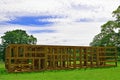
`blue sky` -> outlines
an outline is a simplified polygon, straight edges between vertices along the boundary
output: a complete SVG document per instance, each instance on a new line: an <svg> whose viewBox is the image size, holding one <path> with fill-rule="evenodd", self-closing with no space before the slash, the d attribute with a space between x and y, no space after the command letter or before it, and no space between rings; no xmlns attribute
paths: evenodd
<svg viewBox="0 0 120 80"><path fill-rule="evenodd" d="M107 22L109 20L114 20L114 18L112 16L112 11L116 9L119 6L120 2L119 0L0 0L0 36L5 35L3 34L7 31L18 29L21 29L26 30L28 34L37 37L38 41L37 45L38 44L53 45L73 45L84 46L88 46L89 44L92 40L94 36L100 32L100 26ZM1 42L1 38L0 40Z"/></svg>
<svg viewBox="0 0 120 80"><path fill-rule="evenodd" d="M7 21L4 23L14 24L21 25L25 26L23 25L27 26L25 25L30 26L43 26L52 24L52 22L48 21L39 21L43 19L51 18L51 16L35 16L37 17L31 16L23 16L21 17L15 17L15 19L13 20Z"/></svg>

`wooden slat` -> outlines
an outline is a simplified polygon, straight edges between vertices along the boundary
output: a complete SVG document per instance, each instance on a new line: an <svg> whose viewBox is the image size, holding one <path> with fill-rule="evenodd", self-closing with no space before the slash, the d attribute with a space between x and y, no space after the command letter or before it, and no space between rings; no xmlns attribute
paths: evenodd
<svg viewBox="0 0 120 80"><path fill-rule="evenodd" d="M46 70L51 69L49 70L57 69L61 69L78 68L95 67L101 67L110 66L106 63L111 62L110 65L118 66L117 65L117 49L114 47L98 47L80 46L64 46L46 45L32 45L14 44L10 44L6 49L6 53L5 57L6 57L5 65L8 66L5 68L9 71L7 72L13 72L15 71L13 66L17 66L21 65L23 67L18 70L22 72L23 72L26 70L24 68L29 71L35 71ZM18 46L19 47L24 49L23 56L18 56L19 54ZM11 54L11 49L13 49L14 55L12 58ZM32 62L33 63L29 64L28 60L32 60ZM31 68L32 65L32 70L30 70ZM29 69L26 68L28 66ZM110 55L113 54L113 56ZM13 60L13 62L10 61ZM24 70L22 70L23 68Z"/></svg>

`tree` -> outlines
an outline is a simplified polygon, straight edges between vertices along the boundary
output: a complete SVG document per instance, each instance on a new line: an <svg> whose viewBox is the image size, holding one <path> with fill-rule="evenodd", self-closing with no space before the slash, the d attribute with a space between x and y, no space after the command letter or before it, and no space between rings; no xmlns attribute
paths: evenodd
<svg viewBox="0 0 120 80"><path fill-rule="evenodd" d="M37 40L33 35L29 35L25 32L27 31L16 29L18 30L8 31L4 33L5 35L1 37L2 39L2 45L1 45L3 48L1 52L1 55L3 55L2 58L4 60L5 51L5 47L10 44L36 44Z"/></svg>
<svg viewBox="0 0 120 80"><path fill-rule="evenodd" d="M117 18L116 19L112 21L108 21L108 22L101 26L101 32L94 37L92 42L89 44L92 46L115 46L119 48L120 48L120 6L114 11L113 12L113 17Z"/></svg>
<svg viewBox="0 0 120 80"><path fill-rule="evenodd" d="M103 25L101 27L101 32L94 37L92 42L89 44L92 46L116 46L117 47L119 59L120 59L120 6L114 11L113 12L113 17L115 17L115 20L111 21L109 21Z"/></svg>
<svg viewBox="0 0 120 80"><path fill-rule="evenodd" d="M0 43L0 60L2 60L3 56L2 51L3 53L3 47Z"/></svg>
<svg viewBox="0 0 120 80"><path fill-rule="evenodd" d="M7 31L4 36L0 37L2 38L2 43L3 45L14 44L36 44L37 40L34 36L33 38L33 35L30 35L30 36L25 32L27 31L21 30L15 30L11 31Z"/></svg>

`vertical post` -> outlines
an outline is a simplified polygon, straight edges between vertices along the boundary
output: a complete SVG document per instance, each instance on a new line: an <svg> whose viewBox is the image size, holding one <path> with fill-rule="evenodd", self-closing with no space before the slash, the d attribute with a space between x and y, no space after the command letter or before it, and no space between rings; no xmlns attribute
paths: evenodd
<svg viewBox="0 0 120 80"><path fill-rule="evenodd" d="M106 47L104 47L103 56L103 62L104 60L103 64L105 67L106 63L106 58L107 54L106 53Z"/></svg>
<svg viewBox="0 0 120 80"><path fill-rule="evenodd" d="M18 62L17 63L18 53L18 45L16 45L15 50L15 51L14 55L15 53L14 61L15 66Z"/></svg>
<svg viewBox="0 0 120 80"><path fill-rule="evenodd" d="M80 53L80 66L82 69L82 48L79 48L80 52L79 55Z"/></svg>
<svg viewBox="0 0 120 80"><path fill-rule="evenodd" d="M50 68L53 68L53 61L54 63L53 58L54 60L52 48L50 45L50 55L51 53L50 57L51 55L50 64Z"/></svg>
<svg viewBox="0 0 120 80"><path fill-rule="evenodd" d="M86 48L86 52L85 50L86 56L86 67L88 67L88 52L89 48L87 46Z"/></svg>
<svg viewBox="0 0 120 80"><path fill-rule="evenodd" d="M73 63L75 69L76 67L76 48L73 48L73 52L74 64Z"/></svg>
<svg viewBox="0 0 120 80"><path fill-rule="evenodd" d="M44 50L45 59L44 57L45 61L45 71L47 69L47 65L48 59L47 61L48 58L47 57L48 51L47 50L48 48L44 46L45 49Z"/></svg>
<svg viewBox="0 0 120 80"><path fill-rule="evenodd" d="M90 47L90 55L89 53L90 57L89 59L90 63L90 67L94 66L93 65L93 47Z"/></svg>
<svg viewBox="0 0 120 80"><path fill-rule="evenodd" d="M65 61L65 47L63 47L63 56L62 57L63 61L62 59L63 65L64 69L65 68L65 64L66 66Z"/></svg>
<svg viewBox="0 0 120 80"><path fill-rule="evenodd" d="M63 53L62 48L61 46L60 53L60 64L62 69L62 59L63 61L62 56L62 51Z"/></svg>
<svg viewBox="0 0 120 80"><path fill-rule="evenodd" d="M6 61L6 64L8 72L10 71L10 63L11 51L11 46L9 46L8 48L7 46L6 52L5 56L6 54L6 58L4 59L8 59Z"/></svg>
<svg viewBox="0 0 120 80"><path fill-rule="evenodd" d="M82 50L84 50L84 65L86 68L87 64L87 54L86 47Z"/></svg>
<svg viewBox="0 0 120 80"><path fill-rule="evenodd" d="M97 60L96 58L97 62L96 60L97 67L100 67L99 62L99 51L100 47L96 47L96 56Z"/></svg>
<svg viewBox="0 0 120 80"><path fill-rule="evenodd" d="M69 66L69 55L68 46L66 51L68 52L66 52L67 58L66 56L67 62L67 69Z"/></svg>
<svg viewBox="0 0 120 80"><path fill-rule="evenodd" d="M115 59L115 65L117 68L117 49L118 48L114 47L115 51L115 57L114 55Z"/></svg>
<svg viewBox="0 0 120 80"><path fill-rule="evenodd" d="M34 61L35 62L33 57L32 60L33 61L32 68L33 72L35 69L34 65L35 65Z"/></svg>
<svg viewBox="0 0 120 80"><path fill-rule="evenodd" d="M9 72L11 72L11 62L12 54L11 56L12 52L12 48L13 46L11 44L10 49L10 55L8 64L9 66Z"/></svg>
<svg viewBox="0 0 120 80"><path fill-rule="evenodd" d="M53 67L55 70L55 48L53 46Z"/></svg>
<svg viewBox="0 0 120 80"><path fill-rule="evenodd" d="M71 67L71 48L69 46L69 67Z"/></svg>
<svg viewBox="0 0 120 80"><path fill-rule="evenodd" d="M55 65L57 69L58 66L58 47L56 47L55 54L56 52L55 59Z"/></svg>

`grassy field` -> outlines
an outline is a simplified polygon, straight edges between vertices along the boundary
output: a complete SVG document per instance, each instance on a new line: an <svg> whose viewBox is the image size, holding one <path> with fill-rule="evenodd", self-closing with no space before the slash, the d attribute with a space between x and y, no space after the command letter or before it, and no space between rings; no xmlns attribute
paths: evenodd
<svg viewBox="0 0 120 80"><path fill-rule="evenodd" d="M118 67L102 68L94 68L82 69L66 70L58 70L50 71L38 72L34 72L18 73L8 73L6 72L4 67L4 63L1 63L0 61L0 80L120 80L120 63L118 63Z"/></svg>

